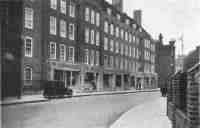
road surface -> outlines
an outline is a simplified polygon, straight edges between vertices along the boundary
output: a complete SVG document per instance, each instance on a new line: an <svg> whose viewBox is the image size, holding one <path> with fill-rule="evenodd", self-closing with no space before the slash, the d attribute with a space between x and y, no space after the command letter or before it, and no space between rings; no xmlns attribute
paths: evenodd
<svg viewBox="0 0 200 128"><path fill-rule="evenodd" d="M117 120L121 115L129 110L134 107L140 104L153 101L160 97L160 92L145 92L140 93L113 95L94 96L84 97L79 97L68 99L69 98L64 99L60 99L52 100L48 102L38 103L26 104L6 106L2 108L3 119L2 120L3 124L3 128L106 128L110 127L113 122Z"/></svg>

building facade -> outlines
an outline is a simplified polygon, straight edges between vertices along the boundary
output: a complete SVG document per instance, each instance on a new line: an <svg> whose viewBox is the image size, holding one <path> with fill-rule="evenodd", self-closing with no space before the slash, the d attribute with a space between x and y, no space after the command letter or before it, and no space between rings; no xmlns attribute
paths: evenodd
<svg viewBox="0 0 200 128"><path fill-rule="evenodd" d="M159 36L159 39L156 44L156 72L157 72L159 77L158 78L158 86L161 88L166 88L168 83L169 77L175 73L175 45L174 47L175 41L170 41L169 44L165 45L163 43L163 37L161 33Z"/></svg>
<svg viewBox="0 0 200 128"><path fill-rule="evenodd" d="M16 17L21 20L22 28L20 36L23 41L20 52L22 55L20 59L21 65L20 78L22 82L22 90L30 94L29 90L33 90L36 92L40 92L42 84L45 80L57 80L65 82L65 86L69 86L75 90L90 90L94 91L113 90L121 90L135 88L140 89L157 87L157 75L155 71L156 46L154 41L141 25L141 11L137 10L134 15L137 19L132 18L123 12L123 0L113 0L113 4L110 4L104 0L32 0L19 0L21 7L21 17Z"/></svg>

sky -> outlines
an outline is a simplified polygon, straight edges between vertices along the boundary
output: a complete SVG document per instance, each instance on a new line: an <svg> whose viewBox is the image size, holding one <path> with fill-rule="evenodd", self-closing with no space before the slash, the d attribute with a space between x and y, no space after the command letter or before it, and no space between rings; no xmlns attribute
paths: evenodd
<svg viewBox="0 0 200 128"><path fill-rule="evenodd" d="M158 39L159 32L160 33L162 33L164 37L164 41L166 45L170 39L176 39L176 54L181 53L181 41L178 40L183 34L184 52L186 54L190 51L195 49L196 47L200 45L200 0L124 0L124 12L125 12L131 17L133 17L133 10L136 9L141 9L142 11L142 24L145 29L151 34L154 39ZM111 3L112 0L106 0Z"/></svg>

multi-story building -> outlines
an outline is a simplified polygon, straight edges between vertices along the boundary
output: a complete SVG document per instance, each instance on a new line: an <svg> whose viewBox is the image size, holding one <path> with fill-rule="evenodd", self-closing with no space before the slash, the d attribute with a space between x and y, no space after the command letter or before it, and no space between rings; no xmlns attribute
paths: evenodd
<svg viewBox="0 0 200 128"><path fill-rule="evenodd" d="M163 42L163 38L161 33L159 36L159 39L156 44L156 72L157 72L159 77L158 78L158 86L161 88L167 88L167 86L170 76L174 74L175 72L175 45L174 47L175 41L173 41L173 40L168 43L170 44L164 45Z"/></svg>
<svg viewBox="0 0 200 128"><path fill-rule="evenodd" d="M155 72L155 59L156 55L155 48L155 43L149 34L143 29L141 21L141 11L137 9L134 13L135 19L128 16L123 11L123 0L113 0L112 4L110 4L104 0L22 0L18 0L19 5L20 15L16 15L16 19L20 19L19 23L22 24L20 33L18 33L23 45L20 51L23 55L19 59L21 63L21 70L20 74L23 85L21 89L26 91L34 89L35 91L40 90L43 81L48 80L57 80L64 81L65 85L77 89L92 88L97 91L106 90L126 89L135 88L155 88L156 86L157 75Z"/></svg>

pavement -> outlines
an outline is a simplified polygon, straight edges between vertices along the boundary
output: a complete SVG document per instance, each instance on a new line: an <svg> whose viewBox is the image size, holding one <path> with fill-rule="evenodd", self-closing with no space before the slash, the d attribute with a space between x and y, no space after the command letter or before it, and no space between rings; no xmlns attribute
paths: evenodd
<svg viewBox="0 0 200 128"><path fill-rule="evenodd" d="M7 105L14 105L18 104L33 103L42 102L46 102L50 101L50 99L44 98L43 95L39 94L41 95L27 95L23 96L19 99L15 97L10 97L5 99L0 102L0 104L4 106ZM136 90L122 91L118 91L98 92L81 93L74 93L72 97L77 97L90 96L107 95L111 95L122 94L131 93L146 92L153 91L157 91L160 89L153 89L149 90ZM65 98L67 98L66 96Z"/></svg>
<svg viewBox="0 0 200 128"><path fill-rule="evenodd" d="M166 115L166 98L161 97L152 102L142 104L133 108L121 116L117 121L112 124L110 128L170 128L172 127L171 123Z"/></svg>

